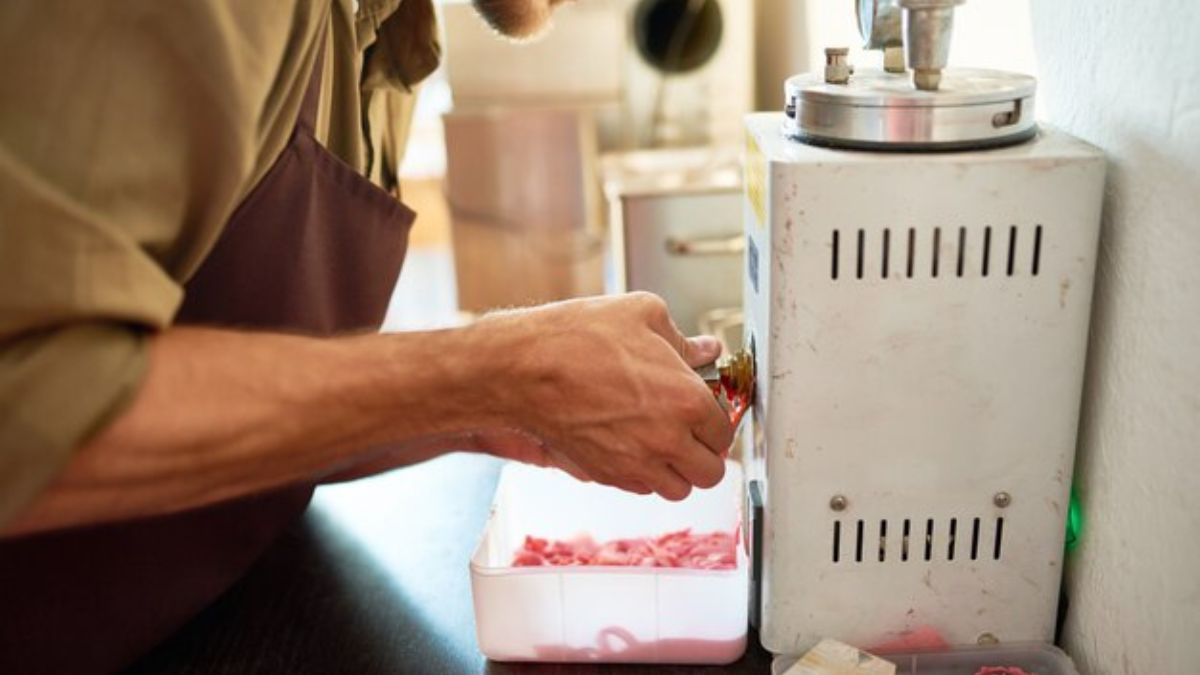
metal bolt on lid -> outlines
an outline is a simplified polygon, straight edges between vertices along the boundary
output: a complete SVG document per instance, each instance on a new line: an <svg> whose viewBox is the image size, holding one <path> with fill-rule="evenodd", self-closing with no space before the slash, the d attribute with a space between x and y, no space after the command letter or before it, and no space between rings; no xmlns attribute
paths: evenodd
<svg viewBox="0 0 1200 675"><path fill-rule="evenodd" d="M826 63L824 74L825 82L831 84L846 84L849 80L852 70L849 64L848 59L849 49L844 47L838 48L825 48Z"/></svg>

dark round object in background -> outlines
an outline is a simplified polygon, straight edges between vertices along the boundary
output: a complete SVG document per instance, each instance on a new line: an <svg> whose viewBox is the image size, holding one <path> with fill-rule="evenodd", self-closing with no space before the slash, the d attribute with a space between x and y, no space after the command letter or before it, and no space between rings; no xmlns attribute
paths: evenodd
<svg viewBox="0 0 1200 675"><path fill-rule="evenodd" d="M635 9L633 31L637 48L642 58L655 69L672 74L690 72L704 65L713 57L720 45L723 29L723 18L717 0L642 0Z"/></svg>

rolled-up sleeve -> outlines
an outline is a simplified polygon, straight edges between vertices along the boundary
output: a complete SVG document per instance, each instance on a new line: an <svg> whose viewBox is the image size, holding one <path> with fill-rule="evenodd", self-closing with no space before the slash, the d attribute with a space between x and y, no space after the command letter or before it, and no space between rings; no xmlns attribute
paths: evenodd
<svg viewBox="0 0 1200 675"><path fill-rule="evenodd" d="M51 479L82 441L104 423L135 390L145 368L145 332L168 322L180 295L180 288L120 229L107 230L88 211L45 184L0 145L0 365L0 524L7 520Z"/></svg>
<svg viewBox="0 0 1200 675"><path fill-rule="evenodd" d="M78 445L110 419L133 395L146 367L146 333L168 324L181 296L181 289L126 231L109 223L44 179L0 144L0 523L4 523L52 479Z"/></svg>
<svg viewBox="0 0 1200 675"><path fill-rule="evenodd" d="M175 3L83 3L52 0L12 0L0 7L0 529L52 481L81 444L115 418L134 397L147 369L151 336L170 325L183 298L183 282L202 261L231 213L287 141L313 57L305 54L326 14L318 8L233 2Z"/></svg>
<svg viewBox="0 0 1200 675"><path fill-rule="evenodd" d="M127 326L100 323L82 323L8 341L0 351L0 447L5 448L0 454L0 523L7 521L46 486L71 456L71 451L112 417L135 392L145 367L144 341L140 332Z"/></svg>

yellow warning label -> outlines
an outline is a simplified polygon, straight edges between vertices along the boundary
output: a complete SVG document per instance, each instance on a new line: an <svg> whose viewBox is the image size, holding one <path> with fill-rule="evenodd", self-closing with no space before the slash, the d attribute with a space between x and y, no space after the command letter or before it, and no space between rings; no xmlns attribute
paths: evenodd
<svg viewBox="0 0 1200 675"><path fill-rule="evenodd" d="M766 161L753 134L747 130L746 135L745 178L746 193L756 217L756 224L759 229L763 228L766 216L765 200L766 196Z"/></svg>

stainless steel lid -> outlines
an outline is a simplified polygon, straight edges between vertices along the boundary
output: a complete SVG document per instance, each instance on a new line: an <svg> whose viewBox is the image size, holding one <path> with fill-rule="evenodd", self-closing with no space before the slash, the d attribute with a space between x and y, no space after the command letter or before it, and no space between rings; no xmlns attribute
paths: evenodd
<svg viewBox="0 0 1200 675"><path fill-rule="evenodd" d="M786 112L785 133L798 140L818 145L877 150L962 150L1009 145L1029 139L1037 132L1034 117L1035 78L1025 75L993 70L945 69L939 91L922 91L914 87L908 74L895 74L873 69L855 72L846 84L829 84L821 74L805 74L792 77L786 83Z"/></svg>

